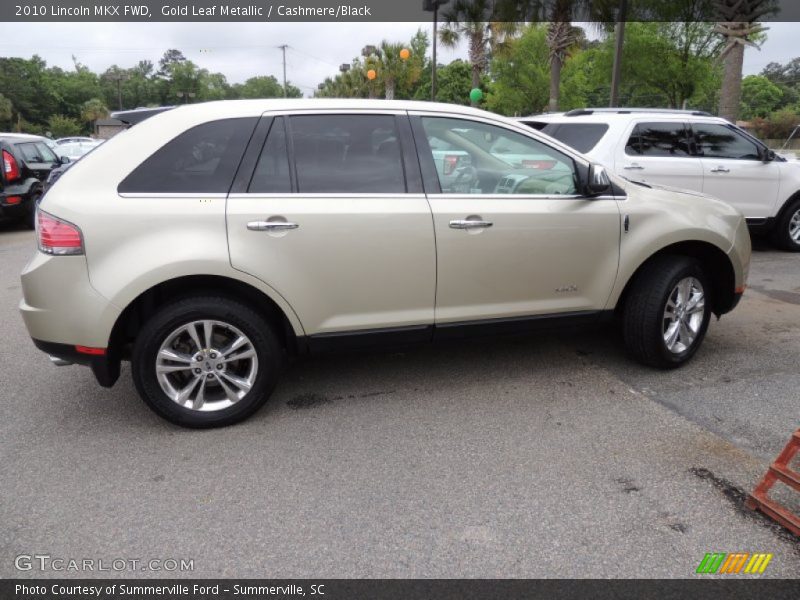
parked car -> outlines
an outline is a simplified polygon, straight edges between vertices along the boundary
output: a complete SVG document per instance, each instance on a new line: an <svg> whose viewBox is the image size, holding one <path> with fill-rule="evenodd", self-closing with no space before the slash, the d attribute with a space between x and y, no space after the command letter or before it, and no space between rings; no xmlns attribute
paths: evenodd
<svg viewBox="0 0 800 600"><path fill-rule="evenodd" d="M63 157L65 156L69 158L73 161L78 160L98 146L103 143L103 140L94 140L90 142L68 142L56 146L54 150L59 156Z"/></svg>
<svg viewBox="0 0 800 600"><path fill-rule="evenodd" d="M69 162L69 158L60 158L50 149L44 137L24 134L0 133L0 154L2 154L2 177L0 177L0 220L14 220L23 221L33 228L36 207L43 194L43 184L52 169L62 164Z"/></svg>
<svg viewBox="0 0 800 600"><path fill-rule="evenodd" d="M80 143L95 144L101 141L91 137L83 136L75 136L71 137L65 137L59 138L55 140L56 145L62 145L67 144Z"/></svg>
<svg viewBox="0 0 800 600"><path fill-rule="evenodd" d="M568 147L515 121L468 107L407 101L279 100L224 101L182 106L147 118L73 165L43 199L38 215L38 251L22 273L22 316L35 344L58 364L88 364L103 387L116 383L122 360L130 360L134 383L143 400L162 417L186 427L208 427L234 423L252 414L268 399L287 355L335 349L424 342L472 334L518 333L546 326L597 322L618 315L626 346L635 359L654 367L674 368L688 361L700 347L711 317L732 311L746 287L751 242L741 212L708 196L622 180ZM515 141L530 155L547 157L572 176L542 179L541 170L515 167L476 144L461 145L470 156L471 170L462 193L445 192L429 142L433 137L460 145L464 130Z"/></svg>
<svg viewBox="0 0 800 600"><path fill-rule="evenodd" d="M800 252L800 164L778 156L759 140L725 120L700 111L675 111L644 109L580 109L561 114L552 114L523 117L520 121L567 144L620 175L632 180L675 186L705 193L720 198L743 212L752 231L770 235L778 246L789 251Z"/></svg>

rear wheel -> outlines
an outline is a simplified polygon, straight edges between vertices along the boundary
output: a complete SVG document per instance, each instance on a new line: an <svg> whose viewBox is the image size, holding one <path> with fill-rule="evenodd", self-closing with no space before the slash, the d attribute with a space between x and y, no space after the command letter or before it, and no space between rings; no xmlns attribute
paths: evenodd
<svg viewBox="0 0 800 600"><path fill-rule="evenodd" d="M662 256L645 265L634 281L626 302L623 315L623 334L626 346L631 354L642 363L661 368L675 368L687 362L695 353L703 341L711 317L710 288L707 277L699 263L691 258L678 256Z"/></svg>
<svg viewBox="0 0 800 600"><path fill-rule="evenodd" d="M784 211L778 220L773 235L776 245L785 250L795 252L800 252L800 199L797 199Z"/></svg>
<svg viewBox="0 0 800 600"><path fill-rule="evenodd" d="M249 417L266 402L275 385L282 362L282 349L269 323L248 306L231 299L220 297L203 297L180 300L163 308L147 322L137 338L132 359L133 379L140 396L159 415L172 422L185 427L202 428L229 425Z"/></svg>
<svg viewBox="0 0 800 600"><path fill-rule="evenodd" d="M36 221L36 215L37 209L43 195L39 189L35 191L31 192L28 214L23 218L26 226L31 229L35 229Z"/></svg>

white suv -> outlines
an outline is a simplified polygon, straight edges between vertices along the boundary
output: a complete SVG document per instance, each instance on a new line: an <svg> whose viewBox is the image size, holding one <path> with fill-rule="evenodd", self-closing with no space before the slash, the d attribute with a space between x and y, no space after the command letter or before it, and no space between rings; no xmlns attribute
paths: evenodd
<svg viewBox="0 0 800 600"><path fill-rule="evenodd" d="M695 190L721 199L742 211L752 232L770 234L777 245L786 250L800 252L800 162L787 161L770 150L759 140L725 120L700 111L677 111L646 109L579 109L561 114L551 114L523 117L520 121L569 145L625 178Z"/></svg>
<svg viewBox="0 0 800 600"><path fill-rule="evenodd" d="M186 105L150 117L106 142L66 171L42 200L37 216L38 251L23 271L21 312L34 342L58 364L89 364L101 385L111 387L120 375L120 361L129 359L137 392L159 415L184 426L207 427L232 423L250 415L269 397L286 356L334 348L417 343L474 333L517 333L552 324L591 323L618 315L629 352L638 360L659 367L677 367L691 358L703 340L711 315L731 312L745 289L751 242L741 213L720 201L612 178L572 149L517 122L475 109L431 103L330 100L255 100ZM462 157L446 177L438 167L430 143L434 138ZM513 149L508 162L497 148Z"/></svg>

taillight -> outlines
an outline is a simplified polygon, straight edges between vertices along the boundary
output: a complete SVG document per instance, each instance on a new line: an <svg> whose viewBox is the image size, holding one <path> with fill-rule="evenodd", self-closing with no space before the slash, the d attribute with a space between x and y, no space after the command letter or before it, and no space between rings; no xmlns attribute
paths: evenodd
<svg viewBox="0 0 800 600"><path fill-rule="evenodd" d="M22 196L7 196L5 200L6 204L9 205L13 205L20 204L22 200Z"/></svg>
<svg viewBox="0 0 800 600"><path fill-rule="evenodd" d="M18 163L12 154L5 150L2 150L3 168L7 183L13 181L20 177L20 171Z"/></svg>
<svg viewBox="0 0 800 600"><path fill-rule="evenodd" d="M555 167L557 163L553 160L523 160L522 163L523 168L535 169L542 170L547 170L551 169Z"/></svg>
<svg viewBox="0 0 800 600"><path fill-rule="evenodd" d="M443 171L444 175L449 175L453 173L458 165L459 159L459 155L445 155L444 160L444 164Z"/></svg>
<svg viewBox="0 0 800 600"><path fill-rule="evenodd" d="M36 233L39 250L45 253L55 255L80 255L84 253L81 231L75 226L38 209L36 221Z"/></svg>

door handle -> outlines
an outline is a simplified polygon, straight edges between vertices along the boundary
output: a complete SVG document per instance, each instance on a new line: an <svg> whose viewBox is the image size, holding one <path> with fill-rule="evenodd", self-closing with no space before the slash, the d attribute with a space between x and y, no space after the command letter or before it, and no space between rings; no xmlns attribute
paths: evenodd
<svg viewBox="0 0 800 600"><path fill-rule="evenodd" d="M247 229L254 231L280 231L298 229L299 224L290 222L280 221L252 221L247 223Z"/></svg>
<svg viewBox="0 0 800 600"><path fill-rule="evenodd" d="M623 167L626 170L644 170L644 167L636 163L632 163L634 164L627 165Z"/></svg>
<svg viewBox="0 0 800 600"><path fill-rule="evenodd" d="M466 219L464 220L453 220L449 222L449 227L453 229L466 229L485 228L493 226L492 222L480 220L470 220Z"/></svg>
<svg viewBox="0 0 800 600"><path fill-rule="evenodd" d="M730 171L729 169L723 166L719 166L710 170L713 173L729 173Z"/></svg>

